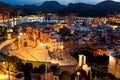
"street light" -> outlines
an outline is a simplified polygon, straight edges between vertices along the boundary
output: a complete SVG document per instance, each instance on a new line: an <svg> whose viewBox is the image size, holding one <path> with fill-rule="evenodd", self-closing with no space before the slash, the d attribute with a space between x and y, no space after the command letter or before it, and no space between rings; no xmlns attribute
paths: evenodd
<svg viewBox="0 0 120 80"><path fill-rule="evenodd" d="M46 60L45 71L45 80L47 80L47 54L46 56Z"/></svg>
<svg viewBox="0 0 120 80"><path fill-rule="evenodd" d="M63 47L65 46L60 46L61 49L65 48Z"/></svg>
<svg viewBox="0 0 120 80"><path fill-rule="evenodd" d="M47 55L46 53L46 58L45 69L45 80L47 80ZM45 44L44 44L45 46L47 45ZM47 50L47 47L46 48Z"/></svg>
<svg viewBox="0 0 120 80"><path fill-rule="evenodd" d="M64 46L61 45L60 48L60 57L62 60L62 55L61 54L63 50Z"/></svg>
<svg viewBox="0 0 120 80"><path fill-rule="evenodd" d="M79 80L79 78L80 72L77 72L78 78L78 80Z"/></svg>
<svg viewBox="0 0 120 80"><path fill-rule="evenodd" d="M45 80L47 80L47 57L48 57L46 53L46 57L45 68ZM48 45L44 43L40 43L41 48L42 47L46 47L46 49L50 49L46 46ZM49 52L49 51L48 50L48 52Z"/></svg>
<svg viewBox="0 0 120 80"><path fill-rule="evenodd" d="M47 60L49 59L47 59L49 52L49 46L48 48L47 44L43 44L45 45L47 50L48 50L48 54L46 54L46 64L45 75L45 80L47 80Z"/></svg>
<svg viewBox="0 0 120 80"><path fill-rule="evenodd" d="M19 41L21 46L21 36L19 34L18 39L18 46L17 44L18 50L20 48L19 43Z"/></svg>

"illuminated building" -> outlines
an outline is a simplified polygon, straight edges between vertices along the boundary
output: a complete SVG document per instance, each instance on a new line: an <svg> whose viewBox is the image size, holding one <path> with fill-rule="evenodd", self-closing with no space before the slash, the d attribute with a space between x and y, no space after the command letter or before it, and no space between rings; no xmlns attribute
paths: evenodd
<svg viewBox="0 0 120 80"><path fill-rule="evenodd" d="M111 55L110 54L109 59L108 72L113 74L114 75L118 78L120 78L120 69L119 71L120 67L120 54L118 54L120 53L116 54L115 53Z"/></svg>
<svg viewBox="0 0 120 80"><path fill-rule="evenodd" d="M88 67L87 63L86 65L86 56L82 55L79 55L79 60L78 67L81 68L87 72L88 75L88 73L91 69L91 67Z"/></svg>

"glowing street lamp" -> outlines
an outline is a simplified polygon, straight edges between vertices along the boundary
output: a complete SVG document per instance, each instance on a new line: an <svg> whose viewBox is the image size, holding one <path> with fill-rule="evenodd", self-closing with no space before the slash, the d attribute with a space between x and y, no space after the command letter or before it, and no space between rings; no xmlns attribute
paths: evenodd
<svg viewBox="0 0 120 80"><path fill-rule="evenodd" d="M22 37L18 36L18 40L19 39Z"/></svg>
<svg viewBox="0 0 120 80"><path fill-rule="evenodd" d="M79 80L79 78L80 72L77 72L78 80Z"/></svg>
<svg viewBox="0 0 120 80"><path fill-rule="evenodd" d="M64 46L60 46L60 54L63 50Z"/></svg>
<svg viewBox="0 0 120 80"><path fill-rule="evenodd" d="M6 69L6 64L5 66L6 62L4 60L2 63L3 67L3 69Z"/></svg>
<svg viewBox="0 0 120 80"><path fill-rule="evenodd" d="M24 34L20 32L19 35L23 35Z"/></svg>
<svg viewBox="0 0 120 80"><path fill-rule="evenodd" d="M45 67L45 80L49 79L47 77L47 60L48 54L46 54L46 58ZM46 43L42 43L38 44L42 47L44 47L45 45L46 49L49 49ZM48 52L49 52L49 51L48 50Z"/></svg>
<svg viewBox="0 0 120 80"><path fill-rule="evenodd" d="M112 55L109 56L109 61L114 61L114 57L113 59Z"/></svg>
<svg viewBox="0 0 120 80"><path fill-rule="evenodd" d="M2 62L3 65L5 65L5 62Z"/></svg>
<svg viewBox="0 0 120 80"><path fill-rule="evenodd" d="M63 50L64 46L60 46L60 56L62 60L61 54Z"/></svg>
<svg viewBox="0 0 120 80"><path fill-rule="evenodd" d="M65 48L63 47L65 46L60 46L61 49Z"/></svg>

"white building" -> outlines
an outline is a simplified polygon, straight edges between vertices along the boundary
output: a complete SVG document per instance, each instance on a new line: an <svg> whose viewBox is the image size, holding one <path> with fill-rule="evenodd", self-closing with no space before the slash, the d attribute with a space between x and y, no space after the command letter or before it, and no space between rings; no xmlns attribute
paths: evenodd
<svg viewBox="0 0 120 80"><path fill-rule="evenodd" d="M87 63L86 65L86 56L82 55L79 55L79 61L78 65L79 69L80 67L84 70L85 70L87 74L88 74L88 73L91 69L91 67L88 67Z"/></svg>
<svg viewBox="0 0 120 80"><path fill-rule="evenodd" d="M63 45L63 41L60 40L60 35L58 35L54 32L49 33L51 34L50 41L48 45L50 49L50 51L54 52L57 51L62 51L64 47Z"/></svg>
<svg viewBox="0 0 120 80"><path fill-rule="evenodd" d="M108 68L108 72L113 74L114 75L118 78L120 78L120 54L113 54L109 56L109 63Z"/></svg>
<svg viewBox="0 0 120 80"><path fill-rule="evenodd" d="M64 46L63 48L63 42L57 41L53 41L50 45L50 51L54 52L57 51L63 51Z"/></svg>

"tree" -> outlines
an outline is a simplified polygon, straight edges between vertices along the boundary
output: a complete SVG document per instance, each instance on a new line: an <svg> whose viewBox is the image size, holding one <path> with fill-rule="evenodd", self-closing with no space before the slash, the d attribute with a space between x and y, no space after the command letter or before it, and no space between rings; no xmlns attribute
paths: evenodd
<svg viewBox="0 0 120 80"><path fill-rule="evenodd" d="M66 36L70 34L71 33L70 29L64 26L64 27L59 30L59 32L62 36Z"/></svg>
<svg viewBox="0 0 120 80"><path fill-rule="evenodd" d="M103 80L111 80L110 77L106 76L101 79Z"/></svg>
<svg viewBox="0 0 120 80"><path fill-rule="evenodd" d="M0 36L5 36L7 33L7 28L3 26L0 26Z"/></svg>
<svg viewBox="0 0 120 80"><path fill-rule="evenodd" d="M47 67L43 64L41 64L38 69L40 71L38 71L40 74L45 73L45 68Z"/></svg>
<svg viewBox="0 0 120 80"><path fill-rule="evenodd" d="M33 74L34 73L39 73L39 68L35 67L32 69Z"/></svg>
<svg viewBox="0 0 120 80"><path fill-rule="evenodd" d="M19 71L24 71L24 64L22 63L22 59L21 61L20 58L18 63L16 63L16 69Z"/></svg>
<svg viewBox="0 0 120 80"><path fill-rule="evenodd" d="M71 80L71 74L72 76L71 72L67 71L63 71L60 75L60 80Z"/></svg>
<svg viewBox="0 0 120 80"><path fill-rule="evenodd" d="M18 57L13 56L7 57L6 55L5 65L4 63L5 69L6 70L7 70L9 66L9 69L11 72L23 71L23 66L24 66L22 62ZM8 64L9 61L9 65Z"/></svg>
<svg viewBox="0 0 120 80"><path fill-rule="evenodd" d="M25 79L23 80L32 80L31 77L32 64L30 63L26 63L24 67L24 77Z"/></svg>
<svg viewBox="0 0 120 80"><path fill-rule="evenodd" d="M53 72L54 75L59 75L60 71L60 69L57 65L53 65L51 66L50 67L50 68Z"/></svg>
<svg viewBox="0 0 120 80"><path fill-rule="evenodd" d="M115 76L113 74L109 73L107 73L107 75L110 79L114 80Z"/></svg>

